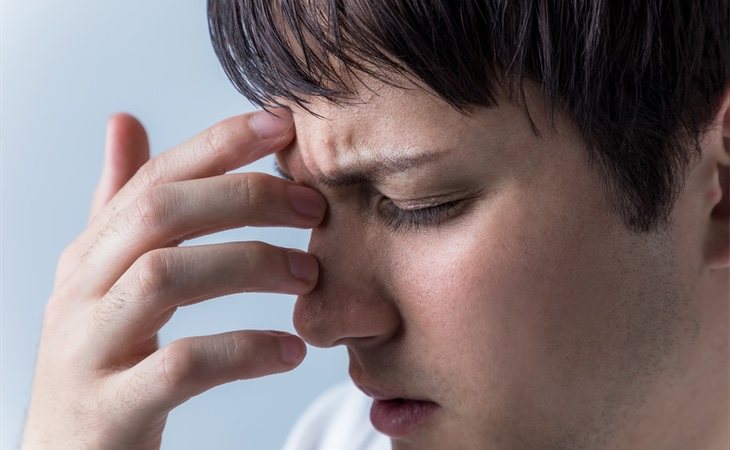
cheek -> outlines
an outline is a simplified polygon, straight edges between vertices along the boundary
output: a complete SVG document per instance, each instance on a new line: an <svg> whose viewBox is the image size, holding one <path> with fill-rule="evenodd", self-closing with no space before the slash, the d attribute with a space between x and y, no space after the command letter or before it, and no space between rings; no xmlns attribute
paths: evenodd
<svg viewBox="0 0 730 450"><path fill-rule="evenodd" d="M392 245L395 262L393 286L403 318L418 345L428 349L429 365L439 367L449 377L458 379L465 392L491 392L492 399L501 396L505 404L526 397L532 403L546 396L545 392L559 393L553 401L565 401L572 396L585 399L597 390L590 383L610 383L641 370L636 360L655 360L661 352L661 335L671 334L677 315L666 308L670 289L654 289L663 284L647 268L656 268L663 255L646 242L631 238L617 219L586 203L549 204L549 197L570 199L568 192L543 196L504 195L466 221ZM571 386L569 394L556 386Z"/></svg>
<svg viewBox="0 0 730 450"><path fill-rule="evenodd" d="M394 272L397 276L397 294L404 319L411 322L413 331L419 333L419 338L431 341L432 345L443 347L445 357L453 358L448 347L458 344L468 359L478 365L488 361L492 367L504 356L520 352L522 356L540 355L544 352L540 347L543 340L535 338L550 326L549 321L569 319L565 313L575 298L575 269L571 251L559 242L560 236L549 236L551 225L544 220L538 227L526 212L514 207L515 203L504 197L499 203L489 206L488 210L465 223L435 231L426 239L413 238L408 250L395 251L393 255L401 260ZM521 357L495 366L510 365L535 359Z"/></svg>

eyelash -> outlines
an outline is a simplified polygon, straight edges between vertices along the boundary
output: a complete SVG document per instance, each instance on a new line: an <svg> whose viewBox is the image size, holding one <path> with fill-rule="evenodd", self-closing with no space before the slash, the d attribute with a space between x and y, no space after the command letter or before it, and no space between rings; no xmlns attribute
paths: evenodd
<svg viewBox="0 0 730 450"><path fill-rule="evenodd" d="M463 200L455 200L432 206L416 209L404 209L397 207L388 197L381 200L383 204L380 209L388 226L395 231L414 230L418 230L423 227L436 226L440 225L442 221L448 219L450 215ZM275 168L281 177L290 181L294 181L293 177L289 176L276 166Z"/></svg>
<svg viewBox="0 0 730 450"><path fill-rule="evenodd" d="M381 210L387 225L395 231L414 230L418 230L423 227L438 226L442 221L447 220L462 200L457 200L451 201L441 204L418 209L414 209L408 210L397 207L390 199L383 199Z"/></svg>

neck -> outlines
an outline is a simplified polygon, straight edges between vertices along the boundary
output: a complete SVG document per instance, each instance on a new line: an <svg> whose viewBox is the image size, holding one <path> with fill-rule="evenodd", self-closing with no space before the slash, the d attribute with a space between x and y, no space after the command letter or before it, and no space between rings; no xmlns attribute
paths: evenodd
<svg viewBox="0 0 730 450"><path fill-rule="evenodd" d="M697 290L692 295L691 308L696 318L696 332L688 333L692 337L675 366L675 373L656 385L644 406L633 415L636 419L620 437L605 448L613 450L631 448L654 450L727 450L730 446L730 363L728 343L729 337L730 272L725 269L709 272Z"/></svg>

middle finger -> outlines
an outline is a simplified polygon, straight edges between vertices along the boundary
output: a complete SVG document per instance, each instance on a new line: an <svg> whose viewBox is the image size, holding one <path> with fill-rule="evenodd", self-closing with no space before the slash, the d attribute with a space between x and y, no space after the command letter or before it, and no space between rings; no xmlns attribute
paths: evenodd
<svg viewBox="0 0 730 450"><path fill-rule="evenodd" d="M73 276L67 281L73 291L99 299L132 264L141 255L155 248L174 246L187 239L227 229L245 226L285 226L301 228L310 228L316 226L322 221L326 207L325 199L313 189L261 173L235 173L208 178L170 183L152 188L119 212L99 234L95 244L90 247Z"/></svg>

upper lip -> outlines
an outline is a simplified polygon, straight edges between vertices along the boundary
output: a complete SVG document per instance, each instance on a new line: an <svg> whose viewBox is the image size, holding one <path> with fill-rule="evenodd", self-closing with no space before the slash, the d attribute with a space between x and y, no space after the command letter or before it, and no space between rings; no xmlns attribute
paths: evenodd
<svg viewBox="0 0 730 450"><path fill-rule="evenodd" d="M377 390L368 386L355 382L355 385L364 393L368 396L374 399L379 400L390 400L398 398L405 398L400 396L393 393L387 393L381 390Z"/></svg>
<svg viewBox="0 0 730 450"><path fill-rule="evenodd" d="M376 400L391 400L398 399L420 401L425 401L432 402L434 401L424 398L415 397L389 390L377 389L367 385L356 382L355 381L355 385L364 393L368 396Z"/></svg>
<svg viewBox="0 0 730 450"><path fill-rule="evenodd" d="M384 401L398 399L420 401L425 401L435 403L433 400L418 395L412 392L392 386L384 387L383 384L377 383L365 376L365 372L358 363L356 365L351 354L350 363L349 374L355 386L359 389L366 395L376 400Z"/></svg>

